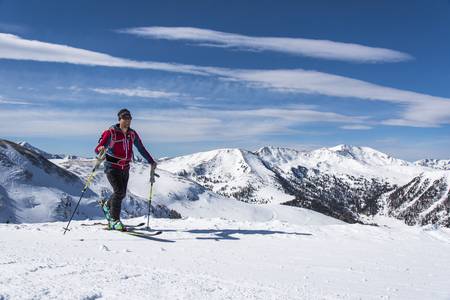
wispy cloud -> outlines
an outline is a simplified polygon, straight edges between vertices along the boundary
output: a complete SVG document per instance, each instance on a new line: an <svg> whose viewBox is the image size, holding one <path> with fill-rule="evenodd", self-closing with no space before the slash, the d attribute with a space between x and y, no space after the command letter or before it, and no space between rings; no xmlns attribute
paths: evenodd
<svg viewBox="0 0 450 300"><path fill-rule="evenodd" d="M279 109L270 108L236 111L229 111L228 113L240 116L241 117L276 118L290 122L301 123L317 122L338 123L359 123L364 122L370 118L366 116L351 116L330 112L326 112L304 108L300 106L299 108L295 107L291 107Z"/></svg>
<svg viewBox="0 0 450 300"><path fill-rule="evenodd" d="M450 99L434 97L419 97L412 105L408 106L402 114L400 118L387 120L382 123L389 125L420 127L438 127L442 124L450 124Z"/></svg>
<svg viewBox="0 0 450 300"><path fill-rule="evenodd" d="M300 106L275 109L224 110L203 109L195 108L143 111L137 113L135 120L141 124L142 132L148 136L161 141L181 141L185 142L212 141L227 141L246 140L269 135L295 135L300 132L295 127L310 123L321 123L325 122L331 124L338 123L363 123L367 121L367 117L342 115L338 113L317 111Z"/></svg>
<svg viewBox="0 0 450 300"><path fill-rule="evenodd" d="M340 98L390 102L396 105L398 117L384 121L382 124L400 126L435 127L450 123L450 99L378 85L352 78L321 72L300 69L286 70L257 70L235 69L146 61L135 61L111 56L107 54L61 45L23 39L14 35L0 33L0 59L9 59L43 61L86 65L146 69L206 76L211 76L248 84L258 88L266 88L281 92L325 95Z"/></svg>
<svg viewBox="0 0 450 300"><path fill-rule="evenodd" d="M136 61L112 56L103 53L57 44L25 39L15 35L4 33L0 33L0 59L25 60L65 63L84 65L97 66L117 67L141 69L148 69L191 74L206 75L204 69L193 66L170 63Z"/></svg>
<svg viewBox="0 0 450 300"><path fill-rule="evenodd" d="M25 101L14 99L7 99L1 96L0 97L0 104L20 105L31 105L34 103Z"/></svg>
<svg viewBox="0 0 450 300"><path fill-rule="evenodd" d="M147 38L173 40L179 40L195 42L200 46L236 48L241 50L260 51L274 51L294 55L298 55L316 58L345 61L366 63L383 62L397 62L413 59L409 54L389 49L368 46L352 43L346 43L327 40L322 40L299 38L277 37L258 37L190 27L138 27L118 30L118 32L131 34Z"/></svg>
<svg viewBox="0 0 450 300"><path fill-rule="evenodd" d="M193 142L214 141L225 144L240 144L244 145L251 140L248 144L249 149L255 146L254 141L264 141L258 144L263 146L273 143L270 135L288 134L299 135L300 131L293 130L290 126L294 125L294 114L298 114L298 119L312 114L306 108L292 108L277 109L271 114L266 110L219 111L199 109L142 111L134 113L133 126L140 134L146 144L171 143L179 143L181 149L189 148ZM103 109L95 110L73 110L69 111L61 109L4 109L0 107L0 113L5 124L14 124L14 126L6 126L0 127L0 136L6 137L25 138L39 137L64 138L88 137L94 147L97 140L102 131L115 122L115 111ZM381 140L375 140L370 146L395 156L413 160L427 157L448 158L449 139L445 135L436 140L433 138L425 142L400 142L393 138ZM366 117L342 116L335 116L341 122L331 122L329 124L352 123L356 126ZM309 119L319 122L329 117L328 112L315 112L316 119ZM283 142L282 146L300 149L305 149L304 145L297 145ZM309 150L324 146L323 144L314 144L305 148ZM283 119L283 112L293 114ZM190 148L192 152L199 151L199 148ZM243 115L248 116L255 116L250 118L242 118Z"/></svg>
<svg viewBox="0 0 450 300"><path fill-rule="evenodd" d="M91 90L97 93L111 95L115 95L131 97L150 98L163 98L172 99L176 98L185 97L185 95L180 93L162 91L152 90L138 87L133 89L129 88L92 88Z"/></svg>
<svg viewBox="0 0 450 300"><path fill-rule="evenodd" d="M341 129L352 130L368 130L373 128L371 126L363 125L345 125L340 127Z"/></svg>
<svg viewBox="0 0 450 300"><path fill-rule="evenodd" d="M247 82L254 86L267 88L283 92L296 93L317 94L335 97L346 98L355 98L364 100L390 102L399 106L399 117L391 120L387 120L382 124L400 126L431 127L435 127L445 124L450 124L450 99L436 96L387 87L347 77L320 72L300 69L293 70L235 70L221 71L223 79L243 82Z"/></svg>
<svg viewBox="0 0 450 300"><path fill-rule="evenodd" d="M55 109L43 109L39 108L27 109L6 109L0 107L0 114L2 114L5 124L14 124L14 126L4 126L0 127L0 136L31 137L75 137L79 136L83 137L90 136L100 128L108 126L109 121L105 118L102 119L103 114L96 114L96 112L90 111Z"/></svg>
<svg viewBox="0 0 450 300"><path fill-rule="evenodd" d="M322 112L304 108L302 106L277 109L229 110L197 109L199 108L142 110L133 113L133 124L143 136L157 142L179 142L226 141L246 140L274 134L279 135L298 134L296 126L307 123L322 122L341 124L360 124L366 121L366 117L342 115L330 112ZM10 128L0 127L0 136L7 136L29 137L40 136L65 137L78 136L96 136L115 121L115 112L103 109L87 111L82 110L46 109L0 109L3 121L16 124ZM45 118L41 117L45 111Z"/></svg>

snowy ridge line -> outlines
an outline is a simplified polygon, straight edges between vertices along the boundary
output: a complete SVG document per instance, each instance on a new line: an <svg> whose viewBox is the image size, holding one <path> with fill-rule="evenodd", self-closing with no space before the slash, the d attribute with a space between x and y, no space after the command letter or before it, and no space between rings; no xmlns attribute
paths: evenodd
<svg viewBox="0 0 450 300"><path fill-rule="evenodd" d="M408 175L431 174L436 177L450 171L439 171L402 161L370 148L341 145L331 148L323 148L312 151L300 151L284 148L264 147L255 152L228 148L192 154L160 161L159 167L163 177L158 180L155 190L153 217L222 217L240 220L247 219L254 221L268 220L275 215L291 222L299 222L292 216L301 214L306 217L302 211L296 210L279 212L275 205L281 203L309 209L350 223L361 222L377 214L400 215L387 207L395 189L399 189L395 175L400 173L403 181L409 180ZM79 193L78 189L60 192L62 184L46 186L59 181L54 179L38 182L33 180L26 182L25 175L43 171L48 178L48 169L54 169L56 175L71 176L82 183L91 171L92 163L85 159L52 159L52 168L47 160L16 144L14 150L4 152L5 157L14 156L16 151L23 153L21 164L16 167L3 167L0 177L5 175L10 188L4 192L6 199L19 197L21 191L33 191L32 207L24 210L22 216L18 215L12 207L0 213L0 222L15 221L64 220L71 209L74 199ZM136 162L131 169L129 186L123 209L123 218L145 215L147 211L148 181L149 167L146 163ZM99 197L109 197L111 190L103 171L99 170L90 188L91 195L86 197L76 218L101 217L101 213L95 204ZM431 212L438 218L427 217L428 222L439 222L447 225L439 205L435 205L436 211ZM409 210L417 206L425 209L425 205L416 205L418 199L401 201L401 208ZM387 181L384 174L395 174L393 182ZM48 202L44 204L41 194L49 192L51 196L46 196ZM35 166L46 168L46 171L29 168L34 162ZM23 175L23 182L11 179ZM264 208L253 204L271 204ZM430 203L439 199L422 199ZM423 211L409 212L417 216ZM39 208L46 209L47 213L39 212ZM19 204L30 200L19 199ZM36 174L32 178L42 178Z"/></svg>

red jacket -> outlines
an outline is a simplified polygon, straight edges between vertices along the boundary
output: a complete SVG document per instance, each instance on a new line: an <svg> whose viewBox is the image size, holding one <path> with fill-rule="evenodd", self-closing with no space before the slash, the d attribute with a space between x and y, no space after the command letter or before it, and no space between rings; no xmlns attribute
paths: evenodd
<svg viewBox="0 0 450 300"><path fill-rule="evenodd" d="M106 156L105 167L108 168L110 167L123 170L129 169L129 164L133 157L133 145L135 145L142 156L151 164L155 163L155 161L148 151L145 148L137 132L130 128L128 130L126 134L123 133L118 124L116 124L103 132L98 144L95 149L95 151L98 155L99 151L98 148L103 145L106 149Z"/></svg>

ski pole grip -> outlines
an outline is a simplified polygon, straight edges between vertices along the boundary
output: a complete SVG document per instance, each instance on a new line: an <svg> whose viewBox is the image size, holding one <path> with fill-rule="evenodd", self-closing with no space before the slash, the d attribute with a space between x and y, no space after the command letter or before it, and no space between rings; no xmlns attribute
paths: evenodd
<svg viewBox="0 0 450 300"><path fill-rule="evenodd" d="M105 158L106 154L106 150L104 149L102 149L99 153L96 158L96 162L93 170L94 171L98 168Z"/></svg>
<svg viewBox="0 0 450 300"><path fill-rule="evenodd" d="M99 153L97 157L98 160L104 160L106 155L106 148L103 148Z"/></svg>

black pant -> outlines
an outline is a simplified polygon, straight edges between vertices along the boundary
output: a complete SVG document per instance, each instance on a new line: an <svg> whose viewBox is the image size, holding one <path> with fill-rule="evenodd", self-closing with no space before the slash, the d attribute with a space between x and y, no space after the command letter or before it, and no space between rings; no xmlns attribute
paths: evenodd
<svg viewBox="0 0 450 300"><path fill-rule="evenodd" d="M110 211L111 216L115 221L120 219L121 206L123 198L126 196L127 185L129 177L129 170L121 170L112 168L106 171L107 178L111 185L113 189L113 193L109 199L108 204Z"/></svg>

